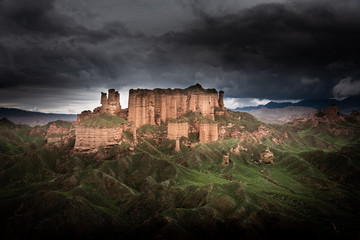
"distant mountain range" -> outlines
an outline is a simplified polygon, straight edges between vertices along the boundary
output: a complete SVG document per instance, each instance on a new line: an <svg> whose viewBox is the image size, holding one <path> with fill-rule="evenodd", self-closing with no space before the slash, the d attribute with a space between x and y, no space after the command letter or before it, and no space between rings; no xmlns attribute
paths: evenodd
<svg viewBox="0 0 360 240"><path fill-rule="evenodd" d="M307 117L312 115L316 112L315 108L296 106L288 106L290 107L278 108L269 108L263 107L259 109L255 109L248 112L254 116L261 121L270 124L283 124L285 123L294 121L296 119Z"/></svg>
<svg viewBox="0 0 360 240"><path fill-rule="evenodd" d="M337 104L340 112L345 113L349 113L353 110L360 110L360 96L356 96L354 97L349 97L341 101L334 99L308 99L300 101L296 103L288 102L284 102L280 103L271 101L265 105L252 106L240 108L233 109L233 110L238 111L250 112L252 110L259 109L264 107L270 109L284 108L292 106L307 107L318 109L318 108L323 109L327 109L329 104Z"/></svg>
<svg viewBox="0 0 360 240"><path fill-rule="evenodd" d="M43 125L53 121L59 120L70 121L76 121L78 115L74 114L64 114L46 113L27 111L14 108L1 108L0 106L0 119L5 118L6 118L13 122L17 124L26 124L30 126Z"/></svg>
<svg viewBox="0 0 360 240"><path fill-rule="evenodd" d="M288 108L291 107L303 107L316 109L318 108L327 109L329 104L337 104L340 112L347 114L354 110L360 111L360 96L353 97L349 97L341 101L334 99L308 99L300 101L296 103L286 102L279 103L277 102L270 102L265 105L252 106L241 108L231 109L237 111L249 112L261 120L270 123L284 123L296 117L304 116L310 113L315 112L310 109L297 108ZM31 126L42 125L58 120L71 121L76 121L78 115L74 114L65 114L45 113L28 111L14 108L0 108L0 118L6 118L17 124L26 124ZM283 110L270 111L266 109L281 109L284 108ZM270 114L272 118L268 118ZM279 121L275 120L279 117Z"/></svg>

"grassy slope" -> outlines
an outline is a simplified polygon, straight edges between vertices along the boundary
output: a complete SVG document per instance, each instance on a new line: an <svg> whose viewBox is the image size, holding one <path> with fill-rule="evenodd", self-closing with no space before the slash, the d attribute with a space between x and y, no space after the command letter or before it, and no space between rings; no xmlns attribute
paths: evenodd
<svg viewBox="0 0 360 240"><path fill-rule="evenodd" d="M104 114L97 115L89 118L79 123L80 126L93 127L112 127L126 123L126 120L121 118L107 113L102 113Z"/></svg>
<svg viewBox="0 0 360 240"><path fill-rule="evenodd" d="M335 136L328 132L327 126L312 128L305 123L301 125L268 126L277 134L287 132L289 136L282 145L277 145L267 138L259 145L245 145L249 151L242 151L239 156L231 154L229 167L222 166L222 152L227 152L238 144L238 139L224 139L214 143L202 144L190 149L182 145L179 153L174 152L175 141L166 140L161 143L142 138L133 155L126 153L118 157L125 149L120 146L108 153L106 162L97 162L94 156L70 155L71 145L49 150L39 143L31 148L26 145L41 138L41 132L31 138L28 128L1 128L1 140L9 145L3 145L0 179L1 233L23 237L28 234L33 238L50 236L53 232L64 237L62 230L66 229L74 236L83 236L85 231L89 238L114 234L131 235L135 232L143 237L152 236L165 239L168 232L177 232L177 236L189 238L227 237L231 232L252 238L268 238L281 235L286 228L293 237L324 234L337 238L353 238L357 233L360 194L358 188L360 153L358 142L358 126L351 124L345 125L356 133L346 136ZM237 115L231 119L219 118L219 122L232 121L237 129L239 125L255 131L260 123L247 114L240 113L241 119ZM275 154L275 165L256 165L251 161L266 144Z"/></svg>

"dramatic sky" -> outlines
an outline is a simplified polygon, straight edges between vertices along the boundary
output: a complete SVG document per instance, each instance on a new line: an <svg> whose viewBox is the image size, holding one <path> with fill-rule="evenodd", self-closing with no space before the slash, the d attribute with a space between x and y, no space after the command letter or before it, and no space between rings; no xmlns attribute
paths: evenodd
<svg viewBox="0 0 360 240"><path fill-rule="evenodd" d="M272 100L296 100L308 98L342 98L360 94L360 0L100 0L0 0L0 106L51 112L78 113L85 109L92 109L100 104L100 92L113 87L121 92L121 105L127 106L128 89L133 88L184 88L199 82L205 87L225 91L225 104L229 107L255 105Z"/></svg>

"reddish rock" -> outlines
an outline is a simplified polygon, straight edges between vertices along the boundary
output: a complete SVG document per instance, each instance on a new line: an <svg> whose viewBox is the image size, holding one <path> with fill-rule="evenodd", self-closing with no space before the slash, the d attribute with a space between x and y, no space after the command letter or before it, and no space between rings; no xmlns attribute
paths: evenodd
<svg viewBox="0 0 360 240"><path fill-rule="evenodd" d="M349 135L349 129L343 128L333 128L329 130L333 133L333 134L337 136L342 135Z"/></svg>
<svg viewBox="0 0 360 240"><path fill-rule="evenodd" d="M282 144L282 140L280 139L278 139L274 137L270 140L273 140L271 141L278 145Z"/></svg>
<svg viewBox="0 0 360 240"><path fill-rule="evenodd" d="M91 111L89 110L84 110L86 111L82 111L80 115L79 113L77 116L77 122L80 122L85 120L91 117L92 116L93 116Z"/></svg>
<svg viewBox="0 0 360 240"><path fill-rule="evenodd" d="M97 151L101 147L105 147L117 145L121 143L125 126L119 126L108 128L95 128L83 126L77 126L75 130L76 139L75 141L75 145L74 149L77 151Z"/></svg>
<svg viewBox="0 0 360 240"><path fill-rule="evenodd" d="M223 99L224 93L225 92L221 91L219 93L219 99L218 103L220 108L223 110L225 109L224 103Z"/></svg>
<svg viewBox="0 0 360 240"><path fill-rule="evenodd" d="M200 143L205 143L214 141L218 140L218 128L217 123L200 123L199 139Z"/></svg>
<svg viewBox="0 0 360 240"><path fill-rule="evenodd" d="M182 122L178 123L174 122L169 122L168 124L167 133L167 137L170 139L175 140L182 137L188 137L189 126L187 122Z"/></svg>
<svg viewBox="0 0 360 240"><path fill-rule="evenodd" d="M262 141L266 136L270 136L272 132L269 129L262 125L261 124L258 128L258 130L253 133L255 137L258 141Z"/></svg>
<svg viewBox="0 0 360 240"><path fill-rule="evenodd" d="M200 112L202 116L214 120L215 108L219 106L218 92L214 89L204 89L198 84L185 89L156 89L152 90L144 89L131 89L129 95L128 120L135 123L135 127L139 127L146 124L150 124L154 125L156 123L165 122L169 119L176 119L183 115L189 111Z"/></svg>
<svg viewBox="0 0 360 240"><path fill-rule="evenodd" d="M265 151L266 152L261 153L260 156L260 163L263 162L265 162L267 164L273 164L274 162L274 155L270 150L268 146Z"/></svg>
<svg viewBox="0 0 360 240"><path fill-rule="evenodd" d="M222 165L224 166L228 166L229 164L229 158L230 154L228 153L226 154L224 154L223 157L223 161Z"/></svg>
<svg viewBox="0 0 360 240"><path fill-rule="evenodd" d="M89 110L84 111L79 114L78 113L77 120L79 122L84 121L84 120L94 116L99 115L103 113L108 113L112 115L118 116L122 118L127 119L127 115L128 113L127 109L121 109L120 100L120 94L114 89L109 89L108 91L108 95L105 93L101 92L101 101L100 99L101 106L96 108L92 112Z"/></svg>
<svg viewBox="0 0 360 240"><path fill-rule="evenodd" d="M47 131L46 135L47 143L48 145L59 146L62 144L67 144L72 137L74 137L74 128L71 124L71 127L67 127L60 125L59 125L55 122L53 123L51 123Z"/></svg>
<svg viewBox="0 0 360 240"><path fill-rule="evenodd" d="M240 143L235 147L237 148L233 148L232 147L231 152L236 155L240 155L241 153L241 151L247 151L247 148L244 148Z"/></svg>
<svg viewBox="0 0 360 240"><path fill-rule="evenodd" d="M327 122L333 124L340 121L344 121L344 117L338 110L338 109L337 105L333 104L331 105L329 105L328 110L318 109L314 116L311 118L312 124L315 128L319 123L320 122Z"/></svg>
<svg viewBox="0 0 360 240"><path fill-rule="evenodd" d="M180 151L180 138L176 138L175 151L178 152Z"/></svg>
<svg viewBox="0 0 360 240"><path fill-rule="evenodd" d="M359 123L360 123L360 113L358 111L354 110L353 110L350 115L350 117L354 119Z"/></svg>

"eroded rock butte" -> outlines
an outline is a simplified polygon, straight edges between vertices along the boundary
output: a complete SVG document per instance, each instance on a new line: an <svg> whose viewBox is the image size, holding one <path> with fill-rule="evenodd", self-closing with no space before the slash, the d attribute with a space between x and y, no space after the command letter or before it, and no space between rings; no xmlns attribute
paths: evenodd
<svg viewBox="0 0 360 240"><path fill-rule="evenodd" d="M223 90L218 93L215 89L204 89L200 84L196 84L185 89L130 89L129 94L128 108L122 109L120 103L120 93L114 89L109 89L108 94L101 92L101 106L97 107L93 111L87 110L78 115L77 120L75 134L76 136L75 149L81 151L96 150L100 147L110 146L121 143L125 130L133 135L133 144L137 144L136 130L145 125L159 126L162 124L167 124L167 138L177 141L178 150L181 137L189 138L189 134L198 134L198 142L204 143L218 140L218 126L215 121L215 115L224 116L226 111L223 99L224 94ZM126 121L125 125L109 126L99 123L101 119L90 120L107 114ZM187 121L173 121L182 117L189 113L194 113L199 114L190 127Z"/></svg>

